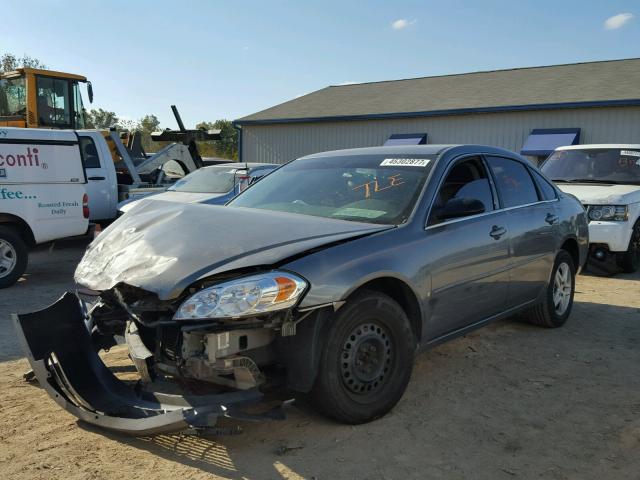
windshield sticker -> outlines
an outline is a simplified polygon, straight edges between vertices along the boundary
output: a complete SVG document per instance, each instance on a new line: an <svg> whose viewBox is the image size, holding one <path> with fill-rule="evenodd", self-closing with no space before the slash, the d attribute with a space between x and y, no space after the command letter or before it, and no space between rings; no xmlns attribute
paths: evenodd
<svg viewBox="0 0 640 480"><path fill-rule="evenodd" d="M351 189L355 191L363 188L365 200L371 198L371 194L380 192L386 190L390 188L401 186L405 183L400 174L396 174L388 177L388 184L384 186L381 186L377 178L369 182L357 186Z"/></svg>
<svg viewBox="0 0 640 480"><path fill-rule="evenodd" d="M383 160L380 166L396 166L419 167L425 167L429 164L430 160L429 159L405 158L388 158Z"/></svg>
<svg viewBox="0 0 640 480"><path fill-rule="evenodd" d="M640 157L640 151L625 150L621 150L620 154L621 156L625 156Z"/></svg>
<svg viewBox="0 0 640 480"><path fill-rule="evenodd" d="M351 217L372 218L377 218L385 214L385 211L376 210L372 210L362 209L350 207L346 207L339 210L333 213L333 216L347 216Z"/></svg>

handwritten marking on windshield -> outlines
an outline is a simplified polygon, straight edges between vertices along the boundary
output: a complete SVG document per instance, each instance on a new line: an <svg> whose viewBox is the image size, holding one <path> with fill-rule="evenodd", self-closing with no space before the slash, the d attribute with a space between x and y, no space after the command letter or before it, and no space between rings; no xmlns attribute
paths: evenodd
<svg viewBox="0 0 640 480"><path fill-rule="evenodd" d="M405 183L400 174L396 174L388 177L389 185L381 187L377 178L371 181L364 184L358 185L351 190L356 190L363 189L365 199L371 198L372 193L376 193L395 187L399 186Z"/></svg>

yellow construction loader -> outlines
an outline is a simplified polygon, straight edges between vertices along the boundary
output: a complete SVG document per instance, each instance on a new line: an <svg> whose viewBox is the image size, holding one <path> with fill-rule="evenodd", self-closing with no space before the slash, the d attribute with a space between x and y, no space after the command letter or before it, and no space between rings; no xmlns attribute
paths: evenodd
<svg viewBox="0 0 640 480"><path fill-rule="evenodd" d="M85 118L82 97L80 90L80 83L86 83L89 101L93 102L93 92L91 84L85 76L54 71L28 68L18 68L17 70L0 73L0 126L30 128L46 128L81 129L85 128Z"/></svg>

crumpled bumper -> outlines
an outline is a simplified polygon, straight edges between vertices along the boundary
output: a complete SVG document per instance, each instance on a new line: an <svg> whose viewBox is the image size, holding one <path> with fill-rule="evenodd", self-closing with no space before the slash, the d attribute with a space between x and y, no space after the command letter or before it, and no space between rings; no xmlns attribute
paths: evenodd
<svg viewBox="0 0 640 480"><path fill-rule="evenodd" d="M17 332L31 366L40 384L60 406L81 420L104 428L136 435L148 435L192 429L213 428L220 417L225 417L248 420L282 419L285 415L279 406L266 414L254 415L244 413L241 409L258 403L264 395L256 389L211 395L200 395L186 396L147 392L132 388L121 381L105 366L92 345L78 298L74 293L67 292L55 303L44 310L22 315L13 315Z"/></svg>

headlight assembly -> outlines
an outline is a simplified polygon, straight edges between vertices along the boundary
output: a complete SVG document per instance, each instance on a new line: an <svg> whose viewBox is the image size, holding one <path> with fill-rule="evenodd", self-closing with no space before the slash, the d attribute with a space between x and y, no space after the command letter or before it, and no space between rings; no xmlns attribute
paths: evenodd
<svg viewBox="0 0 640 480"><path fill-rule="evenodd" d="M628 221L628 205L592 205L588 207L588 215L590 220L595 221Z"/></svg>
<svg viewBox="0 0 640 480"><path fill-rule="evenodd" d="M189 297L180 307L174 316L175 320L211 319L247 317L290 308L296 304L307 286L307 282L301 278L291 273L274 271L268 273L244 277L206 288Z"/></svg>

